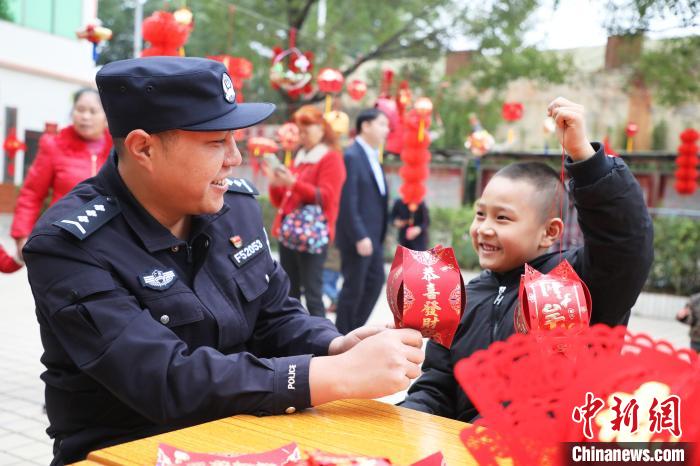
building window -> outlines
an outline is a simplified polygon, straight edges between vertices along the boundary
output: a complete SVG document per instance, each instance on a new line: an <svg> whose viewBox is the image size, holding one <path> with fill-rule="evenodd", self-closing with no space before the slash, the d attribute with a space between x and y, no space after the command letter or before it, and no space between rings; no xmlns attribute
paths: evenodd
<svg viewBox="0 0 700 466"><path fill-rule="evenodd" d="M75 38L75 33L82 25L82 6L83 0L7 0L8 8L12 21L23 26L70 38Z"/></svg>

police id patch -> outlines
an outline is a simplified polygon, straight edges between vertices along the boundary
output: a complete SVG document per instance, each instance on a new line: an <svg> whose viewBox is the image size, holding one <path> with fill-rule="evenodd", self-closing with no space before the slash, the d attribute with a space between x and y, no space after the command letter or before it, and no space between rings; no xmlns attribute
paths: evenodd
<svg viewBox="0 0 700 466"><path fill-rule="evenodd" d="M227 179L225 180L228 185L228 191L233 192L252 195L258 195L259 193L257 189L251 184L247 180L240 178L233 178L231 179Z"/></svg>
<svg viewBox="0 0 700 466"><path fill-rule="evenodd" d="M264 242L259 237L254 240L245 244L237 251L230 255L231 259L237 267L241 267L249 261L267 249Z"/></svg>
<svg viewBox="0 0 700 466"><path fill-rule="evenodd" d="M171 270L162 271L158 269L153 269L138 277L143 287L161 291L166 290L173 285L177 278L175 271Z"/></svg>
<svg viewBox="0 0 700 466"><path fill-rule="evenodd" d="M99 196L81 207L64 218L52 224L70 233L79 239L83 240L121 212L121 208L113 197Z"/></svg>

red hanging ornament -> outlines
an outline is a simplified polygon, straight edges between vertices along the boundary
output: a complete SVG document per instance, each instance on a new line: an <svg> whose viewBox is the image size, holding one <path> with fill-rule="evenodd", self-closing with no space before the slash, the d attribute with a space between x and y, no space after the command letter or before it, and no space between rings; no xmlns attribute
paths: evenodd
<svg viewBox="0 0 700 466"><path fill-rule="evenodd" d="M164 11L157 11L143 21L142 27L144 40L148 41L151 45L142 51L141 57L156 56L178 56L182 55L182 48L187 41L192 28L191 24L183 24L177 21L172 13Z"/></svg>
<svg viewBox="0 0 700 466"><path fill-rule="evenodd" d="M506 121L511 122L517 121L521 119L523 114L523 104L519 102L505 102L502 107L502 116Z"/></svg>
<svg viewBox="0 0 700 466"><path fill-rule="evenodd" d="M367 86L365 82L359 79L355 79L350 81L347 87L348 93L353 100L358 101L362 99L365 95L367 91Z"/></svg>
<svg viewBox="0 0 700 466"><path fill-rule="evenodd" d="M675 188L678 193L682 195L691 195L696 191L697 187L698 169L697 171L698 159L698 146L696 142L700 136L696 130L690 128L683 131L680 136L681 142L678 148L678 155L676 159L677 169L675 173Z"/></svg>
<svg viewBox="0 0 700 466"><path fill-rule="evenodd" d="M633 149L633 140L634 136L638 133L639 129L638 125L630 121L626 127L625 132L627 136L626 151L631 153Z"/></svg>
<svg viewBox="0 0 700 466"><path fill-rule="evenodd" d="M268 138L262 137L252 137L248 139L247 147L250 154L256 157L262 155L266 153L276 153L279 149L278 144L273 140Z"/></svg>
<svg viewBox="0 0 700 466"><path fill-rule="evenodd" d="M14 162L17 151L26 151L26 144L18 139L16 135L16 128L12 127L8 132L8 134L3 144L3 148L7 156L8 164L7 169L9 176L14 176L14 172L15 168Z"/></svg>
<svg viewBox="0 0 700 466"><path fill-rule="evenodd" d="M339 70L330 68L325 68L320 70L317 79L317 83L320 90L326 94L325 107L325 114L328 114L331 110L332 99L331 94L339 93L342 89L344 78L342 74Z"/></svg>
<svg viewBox="0 0 700 466"><path fill-rule="evenodd" d="M402 179L402 184L399 189L402 200L406 205L419 205L424 199L426 192L425 181L429 175L429 164L431 157L429 150L430 138L427 133L430 123L430 113L433 104L427 99L422 102L420 98L416 103L416 107L408 112L405 116L403 124L403 133L404 139L401 151L401 159L404 164L399 173Z"/></svg>
<svg viewBox="0 0 700 466"><path fill-rule="evenodd" d="M284 162L287 167L291 166L292 156L292 152L296 149L299 144L300 135L299 132L299 128L294 122L286 122L277 131L277 136L283 149L285 152Z"/></svg>
<svg viewBox="0 0 700 466"><path fill-rule="evenodd" d="M274 53L269 73L270 82L274 89L283 89L291 98L297 98L300 96L309 94L313 91L311 84L314 54L309 51L302 53L297 47L292 46L284 51L281 47L273 47Z"/></svg>

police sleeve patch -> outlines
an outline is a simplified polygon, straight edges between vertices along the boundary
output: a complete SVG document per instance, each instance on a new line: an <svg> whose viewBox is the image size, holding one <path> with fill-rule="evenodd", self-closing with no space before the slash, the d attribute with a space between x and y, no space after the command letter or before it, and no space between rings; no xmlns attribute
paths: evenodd
<svg viewBox="0 0 700 466"><path fill-rule="evenodd" d="M64 218L52 224L70 233L80 240L85 239L121 212L121 208L115 199L111 197L99 196L81 207Z"/></svg>
<svg viewBox="0 0 700 466"><path fill-rule="evenodd" d="M225 180L228 185L228 192L232 192L252 195L254 196L259 195L259 193L255 186L250 183L246 180L241 178L233 178Z"/></svg>
<svg viewBox="0 0 700 466"><path fill-rule="evenodd" d="M261 253L266 250L266 248L263 242L260 238L256 238L256 239L248 243L243 245L238 251L233 253L230 255L231 259L238 268L242 267L244 265L249 261Z"/></svg>

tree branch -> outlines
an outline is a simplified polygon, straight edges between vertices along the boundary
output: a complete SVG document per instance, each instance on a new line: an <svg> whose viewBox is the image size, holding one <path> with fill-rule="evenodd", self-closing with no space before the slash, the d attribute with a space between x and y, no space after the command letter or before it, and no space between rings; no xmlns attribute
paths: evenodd
<svg viewBox="0 0 700 466"><path fill-rule="evenodd" d="M299 13L296 18L292 19L292 10L290 7L290 13L289 18L290 22L290 26L295 28L300 31L305 21L308 17L309 12L314 3L318 0L306 0L305 4ZM296 10L293 11L296 13Z"/></svg>

